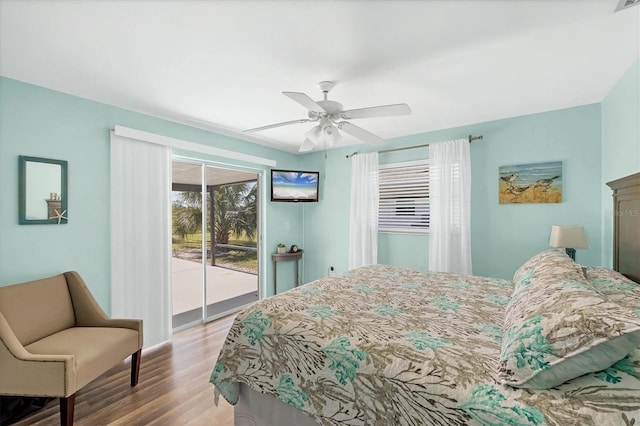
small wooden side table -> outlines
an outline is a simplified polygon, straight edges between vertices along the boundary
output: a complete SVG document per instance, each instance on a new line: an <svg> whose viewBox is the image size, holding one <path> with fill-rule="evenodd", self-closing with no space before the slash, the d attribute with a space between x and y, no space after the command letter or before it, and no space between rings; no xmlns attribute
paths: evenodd
<svg viewBox="0 0 640 426"><path fill-rule="evenodd" d="M299 284L299 265L302 258L303 250L299 250L294 253L272 253L272 259L274 263L274 276L273 293L275 296L277 289L277 263L284 261L296 261L296 265L295 286L297 287Z"/></svg>

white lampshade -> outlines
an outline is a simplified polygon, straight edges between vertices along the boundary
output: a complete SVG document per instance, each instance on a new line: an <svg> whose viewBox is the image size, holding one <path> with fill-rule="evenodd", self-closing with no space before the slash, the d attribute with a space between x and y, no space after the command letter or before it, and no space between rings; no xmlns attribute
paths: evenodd
<svg viewBox="0 0 640 426"><path fill-rule="evenodd" d="M321 131L321 127L318 125L319 126L314 126L312 129L305 133L306 138L312 142L314 144L318 144L320 140Z"/></svg>
<svg viewBox="0 0 640 426"><path fill-rule="evenodd" d="M338 131L336 127L330 124L324 127L323 130L324 135L329 138L335 137Z"/></svg>
<svg viewBox="0 0 640 426"><path fill-rule="evenodd" d="M305 138L304 142L302 144L299 149L299 152L306 152L311 151L314 147L315 146L314 142L309 139L310 138Z"/></svg>
<svg viewBox="0 0 640 426"><path fill-rule="evenodd" d="M563 248L572 248L585 249L589 247L586 233L583 226L579 226L575 225L571 226L563 226L553 225L551 229L551 233L549 241L549 245L552 247Z"/></svg>
<svg viewBox="0 0 640 426"><path fill-rule="evenodd" d="M320 141L324 143L324 145L328 147L332 147L336 142L340 141L341 136L337 128L330 124L324 127L320 136Z"/></svg>

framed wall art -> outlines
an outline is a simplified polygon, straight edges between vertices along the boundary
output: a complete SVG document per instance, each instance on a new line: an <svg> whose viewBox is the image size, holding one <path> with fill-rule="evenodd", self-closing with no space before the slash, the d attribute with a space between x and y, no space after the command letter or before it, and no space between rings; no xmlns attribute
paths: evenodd
<svg viewBox="0 0 640 426"><path fill-rule="evenodd" d="M544 203L562 203L562 161L550 162L504 166L499 167L499 177L498 181L499 189L499 204Z"/></svg>

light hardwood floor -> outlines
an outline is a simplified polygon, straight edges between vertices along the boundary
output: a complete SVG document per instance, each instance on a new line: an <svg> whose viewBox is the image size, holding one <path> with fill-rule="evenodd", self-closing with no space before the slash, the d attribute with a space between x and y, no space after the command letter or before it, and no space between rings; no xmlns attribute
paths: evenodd
<svg viewBox="0 0 640 426"><path fill-rule="evenodd" d="M200 425L233 426L233 407L220 396L219 405L215 407L213 386L209 382L209 378L225 337L233 321L233 315L205 325L195 327L175 334L170 342L149 350L143 350L139 382L135 388L130 388L130 360L124 362L82 389L76 395L74 426L120 425ZM43 409L23 419L14 425L59 425L59 404L57 399L52 401Z"/></svg>

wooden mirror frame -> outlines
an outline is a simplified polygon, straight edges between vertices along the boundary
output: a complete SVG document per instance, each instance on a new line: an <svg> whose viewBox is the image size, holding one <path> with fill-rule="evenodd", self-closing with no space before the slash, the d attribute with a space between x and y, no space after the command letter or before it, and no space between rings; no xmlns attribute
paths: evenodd
<svg viewBox="0 0 640 426"><path fill-rule="evenodd" d="M19 156L19 222L21 225L32 224L65 224L68 222L67 205L68 201L67 186L68 161L26 156ZM27 194L29 183L27 180L27 169L29 163L38 163L60 165L60 181L59 186L55 185L54 191L59 189L59 194L50 192L50 197L43 196L43 207L47 213L46 218L29 219L27 216ZM54 194L60 197L51 198ZM56 209L59 215L55 213Z"/></svg>

